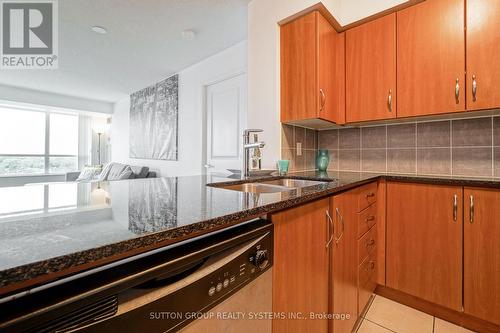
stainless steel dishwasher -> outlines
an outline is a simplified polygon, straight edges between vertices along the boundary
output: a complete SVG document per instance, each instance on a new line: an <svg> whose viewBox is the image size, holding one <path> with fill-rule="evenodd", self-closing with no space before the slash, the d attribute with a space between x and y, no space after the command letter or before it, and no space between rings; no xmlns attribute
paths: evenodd
<svg viewBox="0 0 500 333"><path fill-rule="evenodd" d="M219 332L223 331L252 332L271 332L271 322L268 316L272 310L272 288L273 232L272 224L264 220L255 220L238 226L119 262L97 270L83 273L36 290L26 296L0 300L0 309L3 318L0 327L1 332L132 332Z"/></svg>

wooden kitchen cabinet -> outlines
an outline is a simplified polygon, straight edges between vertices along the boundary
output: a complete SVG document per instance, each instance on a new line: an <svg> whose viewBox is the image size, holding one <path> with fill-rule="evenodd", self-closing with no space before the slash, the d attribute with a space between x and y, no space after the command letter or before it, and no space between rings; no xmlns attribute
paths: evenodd
<svg viewBox="0 0 500 333"><path fill-rule="evenodd" d="M387 182L386 237L386 286L457 311L461 311L462 305L462 203L462 187L419 184L392 182Z"/></svg>
<svg viewBox="0 0 500 333"><path fill-rule="evenodd" d="M315 126L315 121L326 121L341 124L345 123L345 94L344 33L337 33L319 11L314 11L281 26L280 31L281 55L281 122L298 124L305 123L313 127Z"/></svg>
<svg viewBox="0 0 500 333"><path fill-rule="evenodd" d="M329 249L326 245L330 237L330 225L326 214L329 209L329 199L324 199L275 214L271 216L274 227L274 253L273 276L273 312L278 313L296 313L300 312L308 316L310 312L319 313L328 313L329 306L328 302L329 286ZM273 333L288 332L327 332L328 328L327 319L294 319L287 318L273 320Z"/></svg>
<svg viewBox="0 0 500 333"><path fill-rule="evenodd" d="M467 30L466 34L467 42L467 49L466 53L467 63L467 109L472 110L496 108L500 107L500 91L498 88L498 82L500 82L500 63L497 56L500 52L500 2L493 0L466 0L467 10Z"/></svg>
<svg viewBox="0 0 500 333"><path fill-rule="evenodd" d="M332 246L331 265L331 282L330 299L332 312L337 315L349 315L349 319L336 319L330 321L330 330L337 333L350 333L352 330L357 320L358 292L357 288L358 268L357 239L357 217L358 191L352 190L332 197L331 202L332 211L331 214L334 224L334 238Z"/></svg>
<svg viewBox="0 0 500 333"><path fill-rule="evenodd" d="M396 14L394 13L348 30L346 34L346 123L395 118L397 113L396 60Z"/></svg>
<svg viewBox="0 0 500 333"><path fill-rule="evenodd" d="M465 188L464 195L464 312L471 315L500 325L500 225L499 221L500 211L500 190Z"/></svg>
<svg viewBox="0 0 500 333"><path fill-rule="evenodd" d="M398 117L408 117L465 111L466 107L465 100L466 93L465 74L465 38L464 31L465 9L464 0L428 0L397 12L397 73ZM493 63L494 51L489 59L483 59L482 66L489 68ZM500 51L500 44L497 37L496 51ZM490 48L493 44L485 45L483 50ZM500 20L500 11L498 11L496 21ZM475 16L474 12L468 11L469 16ZM490 0L480 1L471 2L495 2ZM494 23L497 30L499 25ZM500 79L500 72L496 76ZM500 5L495 6L500 10ZM500 103L500 92L498 96Z"/></svg>

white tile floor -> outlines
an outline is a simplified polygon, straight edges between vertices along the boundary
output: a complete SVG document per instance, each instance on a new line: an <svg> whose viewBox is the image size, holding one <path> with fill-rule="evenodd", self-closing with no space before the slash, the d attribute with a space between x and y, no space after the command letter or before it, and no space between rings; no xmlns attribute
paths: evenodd
<svg viewBox="0 0 500 333"><path fill-rule="evenodd" d="M417 310L398 303L376 295L360 326L357 333L449 333L474 333L474 332L455 325Z"/></svg>

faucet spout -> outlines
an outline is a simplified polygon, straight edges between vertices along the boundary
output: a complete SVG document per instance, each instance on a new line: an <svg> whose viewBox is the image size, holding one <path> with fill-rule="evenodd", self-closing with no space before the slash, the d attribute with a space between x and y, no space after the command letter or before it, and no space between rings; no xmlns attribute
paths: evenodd
<svg viewBox="0 0 500 333"><path fill-rule="evenodd" d="M253 149L258 148L262 148L266 145L264 141L250 143L250 134L253 133L259 133L264 131L261 129L247 129L243 131L243 168L242 173L245 178L250 176L250 169L249 165L250 157L250 150Z"/></svg>

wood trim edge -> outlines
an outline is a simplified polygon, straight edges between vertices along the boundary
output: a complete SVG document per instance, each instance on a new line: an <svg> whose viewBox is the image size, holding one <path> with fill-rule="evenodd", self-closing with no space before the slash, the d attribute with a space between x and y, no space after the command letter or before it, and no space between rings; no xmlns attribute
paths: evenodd
<svg viewBox="0 0 500 333"><path fill-rule="evenodd" d="M319 11L327 20L338 33L339 33L358 26L381 17L401 10L412 6L427 0L408 0L408 1L385 10L374 14L362 19L348 24L344 26L341 25L330 11L326 8L322 2L316 4L309 7L278 22L279 26L284 25L302 16L314 11Z"/></svg>
<svg viewBox="0 0 500 333"><path fill-rule="evenodd" d="M408 306L457 325L471 330L484 333L496 333L500 332L500 326L494 324L472 316L467 314L450 309L402 292L385 286L378 285L375 291L375 294Z"/></svg>

